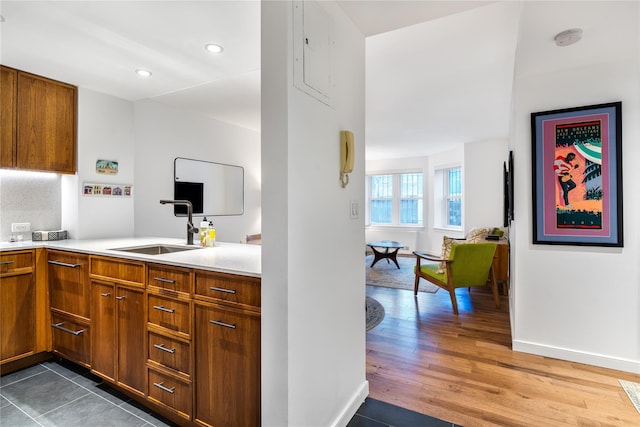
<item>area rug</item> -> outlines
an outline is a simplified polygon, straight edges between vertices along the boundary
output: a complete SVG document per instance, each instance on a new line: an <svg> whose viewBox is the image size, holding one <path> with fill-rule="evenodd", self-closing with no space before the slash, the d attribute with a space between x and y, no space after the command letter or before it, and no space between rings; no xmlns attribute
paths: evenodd
<svg viewBox="0 0 640 427"><path fill-rule="evenodd" d="M413 290L415 277L414 272L414 268L416 261L415 256L407 257L401 256L397 257L400 268L399 270L392 261L388 262L384 259L377 262L374 267L370 267L373 260L373 255L369 255L365 257L366 267L366 284L368 285L400 289ZM424 280L420 280L419 288L419 292L434 293L440 288Z"/></svg>
<svg viewBox="0 0 640 427"><path fill-rule="evenodd" d="M366 332L372 329L378 325L384 319L385 313L384 307L376 300L374 298L367 296L366 299Z"/></svg>
<svg viewBox="0 0 640 427"><path fill-rule="evenodd" d="M627 394L637 411L640 413L640 384L624 380L619 380L621 385Z"/></svg>

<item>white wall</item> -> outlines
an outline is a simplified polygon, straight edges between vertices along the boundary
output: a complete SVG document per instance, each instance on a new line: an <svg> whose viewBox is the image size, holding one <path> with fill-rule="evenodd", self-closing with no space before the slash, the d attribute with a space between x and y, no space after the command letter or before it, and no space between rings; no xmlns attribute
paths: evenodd
<svg viewBox="0 0 640 427"><path fill-rule="evenodd" d="M503 171L504 163L508 158L508 139L465 143L464 150L464 227L466 232L475 227L503 227Z"/></svg>
<svg viewBox="0 0 640 427"><path fill-rule="evenodd" d="M599 63L571 67L569 62L559 68L543 57L528 57L525 49L518 53L519 61L534 61L541 67L535 72L521 68L516 76L515 131L512 143L516 166L515 186L516 220L512 224L512 248L515 252L512 273L513 346L515 350L640 373L639 291L639 201L640 169L636 166L640 155L640 80L639 14L637 2L617 5L616 25L634 29L635 37L623 41L628 49L628 55ZM532 245L530 112L609 102L622 100L623 184L624 248ZM538 21L559 13L571 13L571 7L563 2L566 9L557 9L555 4L545 3L544 7L528 2L523 11L521 40L527 45L527 28L533 28ZM610 9L606 14L612 19Z"/></svg>
<svg viewBox="0 0 640 427"><path fill-rule="evenodd" d="M207 217L213 222L217 232L217 241L244 242L246 235L261 232L260 199L260 161L261 153L259 133L225 123L200 115L172 108L150 100L145 100L134 103L135 126L135 235L184 238L186 243L186 217L174 217L172 205L159 205L160 199L173 199L174 159L180 157L243 166L245 174L245 206L244 215ZM194 221L196 228L201 218L198 217Z"/></svg>
<svg viewBox="0 0 640 427"><path fill-rule="evenodd" d="M134 225L133 220L135 192L133 197L118 197L82 196L82 183L125 184L134 184L134 158L133 107L131 103L122 99L83 88L78 88L78 146L77 150L78 170L77 175L63 175L62 180L62 226L69 231L70 238L83 239L133 236ZM99 160L116 160L119 164L118 174L114 175L97 174L95 162Z"/></svg>
<svg viewBox="0 0 640 427"><path fill-rule="evenodd" d="M335 61L334 74L336 88L333 109L293 87L292 30L292 2L262 2L262 77L263 263L262 286L262 425L267 426L344 426L369 392L365 376L365 332L364 315L365 281L362 245L364 238L364 219L350 220L349 200L358 200L362 205L364 189L364 38L333 2L320 2L333 23L333 53ZM356 163L349 185L344 189L339 185L339 133L341 129L353 130L356 141Z"/></svg>

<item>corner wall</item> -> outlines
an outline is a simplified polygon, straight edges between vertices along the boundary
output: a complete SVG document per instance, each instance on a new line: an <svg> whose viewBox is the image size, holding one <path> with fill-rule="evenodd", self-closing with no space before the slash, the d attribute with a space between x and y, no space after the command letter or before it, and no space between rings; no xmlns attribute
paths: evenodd
<svg viewBox="0 0 640 427"><path fill-rule="evenodd" d="M78 89L78 171L76 175L62 175L62 227L69 230L70 238L77 239L90 239L112 237L131 237L134 232L133 218L134 210L135 188L133 197L118 197L86 196L82 194L83 183L116 184L133 184L134 178L133 139L133 109L131 103L122 99L83 88ZM113 160L119 163L118 173L114 175L97 174L96 169L96 160Z"/></svg>
<svg viewBox="0 0 640 427"><path fill-rule="evenodd" d="M335 94L333 107L329 107L293 86L293 2L262 2L262 185L263 203L262 344L262 426L345 426L369 392L365 374L365 271L363 259L364 218L350 219L350 200L358 200L362 206L364 190L364 38L334 2L317 2L332 22L333 53ZM347 188L341 188L339 181L339 130L352 130L355 136L355 166Z"/></svg>
<svg viewBox="0 0 640 427"><path fill-rule="evenodd" d="M150 100L134 102L135 132L135 235L184 238L186 243L186 217L174 217L172 206L160 205L159 199L174 199L174 158L179 157L243 166L245 177L245 203L243 215L207 217L214 222L218 241L233 242L244 242L246 235L259 233L261 229L260 202L260 133L221 122L205 116L175 109ZM201 217L195 218L196 228Z"/></svg>
<svg viewBox="0 0 640 427"><path fill-rule="evenodd" d="M530 58L527 51L518 52L519 59L547 65L548 69L518 71L515 82L515 128L513 146L516 167L515 186L516 220L512 224L512 243L515 236L514 273L512 277L513 346L514 350L633 372L640 373L639 270L640 253L638 244L640 200L637 196L640 177L637 161L640 157L640 81L639 21L638 2L617 2L616 8L623 7L624 23L634 29L635 38L625 41L634 53L598 63L556 68L540 57ZM532 245L531 157L530 112L618 101L622 102L624 248ZM530 36L526 31L535 27L535 22L546 16L568 12L549 4L543 6L527 2L523 15L524 41ZM582 7L579 3L562 3L567 7ZM589 7L599 7L594 2Z"/></svg>

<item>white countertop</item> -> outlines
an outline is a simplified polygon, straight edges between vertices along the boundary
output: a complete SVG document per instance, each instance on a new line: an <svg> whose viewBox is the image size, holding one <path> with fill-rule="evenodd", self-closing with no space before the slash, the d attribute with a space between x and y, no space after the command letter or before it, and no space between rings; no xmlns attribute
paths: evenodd
<svg viewBox="0 0 640 427"><path fill-rule="evenodd" d="M156 263L230 273L256 277L261 277L261 245L235 243L216 242L216 246L202 248L196 245L197 249L157 255L149 255L112 250L116 248L124 248L158 244L186 246L184 239L157 237L137 237L135 238L100 239L77 240L6 242L0 242L0 252L12 250L29 249L41 247L71 251L96 255L101 255Z"/></svg>

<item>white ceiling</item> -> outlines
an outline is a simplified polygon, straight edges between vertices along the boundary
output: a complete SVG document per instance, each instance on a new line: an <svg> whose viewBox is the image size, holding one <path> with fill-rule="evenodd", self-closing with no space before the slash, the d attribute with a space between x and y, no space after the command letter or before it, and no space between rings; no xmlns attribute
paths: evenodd
<svg viewBox="0 0 640 427"><path fill-rule="evenodd" d="M600 61L605 57L624 55L627 37L637 37L637 28L627 26L633 2L526 2L531 18L521 22L522 1L370 1L346 0L337 2L367 37L366 79L366 137L367 159L422 156L467 142L507 137L517 42L519 73ZM0 13L6 20L0 24L0 63L133 101L147 98L251 129L260 131L260 1L13 1L1 0ZM585 29L584 41L567 48L555 48L553 35L572 26ZM224 54L215 56L203 50L206 43L221 43L225 48ZM154 77L144 80L133 73L136 68L150 68Z"/></svg>
<svg viewBox="0 0 640 427"><path fill-rule="evenodd" d="M0 59L3 64L132 101L148 99L203 113L215 118L255 130L260 130L260 1L4 1L0 2L0 12L5 19L0 25ZM224 45L224 54L212 55L203 48L208 42ZM153 71L153 77L146 79L140 78L133 71L139 67Z"/></svg>

